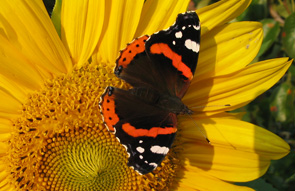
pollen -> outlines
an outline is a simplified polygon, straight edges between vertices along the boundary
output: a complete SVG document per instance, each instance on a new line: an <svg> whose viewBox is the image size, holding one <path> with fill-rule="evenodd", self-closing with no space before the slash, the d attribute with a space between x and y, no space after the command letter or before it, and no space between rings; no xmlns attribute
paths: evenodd
<svg viewBox="0 0 295 191"><path fill-rule="evenodd" d="M128 161L128 155L125 149L116 138L113 133L109 132L104 123L101 115L99 106L100 98L107 86L112 86L127 89L129 86L114 75L112 67L100 64L99 66L87 65L79 69L75 69L69 74L55 78L46 82L41 90L28 96L28 101L23 105L21 117L14 121L14 132L9 143L10 148L8 157L6 158L8 171L11 172L8 178L13 186L18 190L85 190L165 190L173 181L178 162L175 149L168 153L165 159L159 167L151 173L144 175L139 174L127 165Z"/></svg>

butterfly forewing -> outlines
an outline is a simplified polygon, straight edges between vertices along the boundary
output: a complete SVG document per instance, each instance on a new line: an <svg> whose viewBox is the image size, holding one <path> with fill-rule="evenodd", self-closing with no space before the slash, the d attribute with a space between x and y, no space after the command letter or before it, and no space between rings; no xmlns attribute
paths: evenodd
<svg viewBox="0 0 295 191"><path fill-rule="evenodd" d="M195 71L197 65L199 52L200 42L200 25L198 17L195 12L188 12L183 14L179 14L177 18L175 23L167 30L160 31L157 33L153 34L145 44L147 53L150 58L156 67L161 76L165 76L166 83L164 84L168 86L168 91L177 96L182 98L188 87Z"/></svg>

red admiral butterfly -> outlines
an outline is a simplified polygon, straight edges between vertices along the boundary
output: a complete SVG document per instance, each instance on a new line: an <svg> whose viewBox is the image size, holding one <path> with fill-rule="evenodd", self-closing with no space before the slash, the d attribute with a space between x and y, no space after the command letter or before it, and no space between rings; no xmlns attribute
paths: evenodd
<svg viewBox="0 0 295 191"><path fill-rule="evenodd" d="M186 92L189 86L196 68L198 57L200 44L200 26L198 17L195 12L187 12L178 16L175 23L166 30L159 31L150 36L143 36L134 40L121 53L116 62L116 66L114 70L116 76L124 80L133 86L133 89L125 90L113 87L107 87L101 98L100 105L101 111L106 125L110 131L114 132L116 137L126 149L129 155L129 160L128 165L132 167L141 174L145 174L154 170L161 162L168 152L173 142L177 128L177 114L192 114L192 111L182 103L181 99Z"/></svg>

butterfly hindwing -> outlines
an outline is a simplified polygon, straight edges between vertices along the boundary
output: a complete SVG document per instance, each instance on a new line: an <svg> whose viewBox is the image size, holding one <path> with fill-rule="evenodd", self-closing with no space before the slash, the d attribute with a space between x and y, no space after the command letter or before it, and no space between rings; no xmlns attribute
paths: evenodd
<svg viewBox="0 0 295 191"><path fill-rule="evenodd" d="M150 91L148 90L135 90L137 89L124 90L112 87L108 87L102 97L101 107L104 114L104 120L110 130L114 132L116 136L125 147L130 156L129 157L129 166L131 166L140 173L144 174L151 171L158 166L159 163L163 160L169 149L174 139L176 131L176 114L166 112L157 108L151 104L143 101L135 94L137 94L143 91ZM153 99L157 99L157 95L153 95L153 92L147 92L150 102L153 102ZM113 111L113 104L117 107ZM127 104L130 107L126 107Z"/></svg>
<svg viewBox="0 0 295 191"><path fill-rule="evenodd" d="M130 155L128 165L132 167L141 174L145 174L150 172L156 168L162 161L166 155L168 153L175 136L175 132L173 131L169 134L160 134L154 137L150 136L143 136L135 137L127 135L123 128L118 128L116 135L120 140L121 143L126 147L127 151ZM167 127L166 129L170 128L176 130L175 127ZM152 127L149 131L153 131ZM119 137L120 134L121 140ZM158 127L154 127L155 129ZM161 128L164 130L165 128ZM122 135L124 135L123 137L122 139Z"/></svg>

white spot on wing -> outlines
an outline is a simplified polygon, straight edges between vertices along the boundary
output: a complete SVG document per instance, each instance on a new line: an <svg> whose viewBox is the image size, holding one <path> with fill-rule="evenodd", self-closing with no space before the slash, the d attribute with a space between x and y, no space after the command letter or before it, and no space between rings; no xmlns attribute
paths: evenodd
<svg viewBox="0 0 295 191"><path fill-rule="evenodd" d="M185 30L187 28L184 26L183 25L182 30Z"/></svg>
<svg viewBox="0 0 295 191"><path fill-rule="evenodd" d="M143 156L141 155L138 156L140 157L138 158L143 159Z"/></svg>
<svg viewBox="0 0 295 191"><path fill-rule="evenodd" d="M126 149L128 157L129 158L130 158L130 154L127 150L127 146L123 144L121 145Z"/></svg>
<svg viewBox="0 0 295 191"><path fill-rule="evenodd" d="M193 25L193 28L196 30L200 30L200 25L196 26L197 25Z"/></svg>
<svg viewBox="0 0 295 191"><path fill-rule="evenodd" d="M142 173L141 173L137 170L135 170L134 166L130 166L130 168L131 168L137 172L138 174L142 175Z"/></svg>
<svg viewBox="0 0 295 191"><path fill-rule="evenodd" d="M149 162L147 161L143 161L147 164Z"/></svg>
<svg viewBox="0 0 295 191"><path fill-rule="evenodd" d="M171 43L174 45L177 43L174 41Z"/></svg>
<svg viewBox="0 0 295 191"><path fill-rule="evenodd" d="M140 153L142 153L146 150L142 147L137 147L136 150Z"/></svg>
<svg viewBox="0 0 295 191"><path fill-rule="evenodd" d="M143 140L140 140L139 142L140 144L143 143Z"/></svg>
<svg viewBox="0 0 295 191"><path fill-rule="evenodd" d="M182 32L180 31L178 32L176 32L175 35L176 38L182 38Z"/></svg>
<svg viewBox="0 0 295 191"><path fill-rule="evenodd" d="M150 148L151 152L158 154L161 154L166 155L168 153L169 149L168 147L163 146L163 147L156 145L155 145Z"/></svg>
<svg viewBox="0 0 295 191"><path fill-rule="evenodd" d="M194 41L193 41L189 39L188 38L185 42L185 47L193 51L194 52L198 53L199 52L199 48L200 48L199 44Z"/></svg>
<svg viewBox="0 0 295 191"><path fill-rule="evenodd" d="M155 163L149 163L149 165L154 167L155 169L158 165Z"/></svg>

